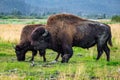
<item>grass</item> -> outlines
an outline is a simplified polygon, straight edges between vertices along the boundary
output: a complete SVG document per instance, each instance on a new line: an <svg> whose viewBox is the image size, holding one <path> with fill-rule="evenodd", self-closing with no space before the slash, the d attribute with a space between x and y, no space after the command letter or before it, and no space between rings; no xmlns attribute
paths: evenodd
<svg viewBox="0 0 120 80"><path fill-rule="evenodd" d="M0 24L45 24L47 19L0 19Z"/></svg>
<svg viewBox="0 0 120 80"><path fill-rule="evenodd" d="M30 59L32 54L29 51L26 55L26 61L24 62L18 62L13 48L12 46L15 42L15 44L19 42L19 36L21 31L25 24L0 24L0 66L0 80L119 80L120 78L120 40L119 42L120 34L119 30L120 28L120 24L110 24L112 32L113 38L113 47L109 48L111 49L111 61L109 62L106 61L106 56L104 53L101 57L99 61L96 61L97 51L95 46L89 49L89 50L76 47L73 48L74 52L74 54L70 60L69 63L65 63L63 64L59 61L61 61L61 58L59 58L59 60L57 63L53 64L50 62L54 60L57 54L57 53L53 51L48 49L46 54L47 62L43 62L43 59L37 55L34 60L35 60L35 64L33 67L29 61Z"/></svg>
<svg viewBox="0 0 120 80"><path fill-rule="evenodd" d="M109 80L107 79L114 80L114 79L117 80L120 78L120 60L118 56L118 53L113 54L115 50L116 52L119 52L120 49L118 48L119 49L114 50L114 46L113 48L110 48L114 51L111 50L111 62L106 62L106 58L105 55L102 55L101 59L98 61L95 60L96 54L96 48L94 47L89 50L87 50L79 48L73 48L74 50L74 54L73 56L68 63L63 64L60 62L61 58L60 58L58 63L52 64L51 63L55 58L57 54L58 53L51 51L53 50L47 50L47 55L46 53L47 61L48 62L43 62L42 58L41 58L37 55L35 58L35 66L31 66L31 62L28 62L31 56L31 53L29 52L27 53L25 62L18 62L15 55L14 50L11 45L10 43L4 43L6 44L0 43L0 48L1 46L0 53L0 68L1 66L0 73L0 79L3 80L5 79L6 80L10 79L15 80L15 79L22 80L42 80L48 79L48 80L52 79L57 80L91 80L97 79L104 80Z"/></svg>

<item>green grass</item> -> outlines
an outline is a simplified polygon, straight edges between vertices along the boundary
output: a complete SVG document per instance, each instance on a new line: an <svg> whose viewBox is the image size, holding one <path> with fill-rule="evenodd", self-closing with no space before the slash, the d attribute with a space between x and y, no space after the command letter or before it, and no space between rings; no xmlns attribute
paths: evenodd
<svg viewBox="0 0 120 80"><path fill-rule="evenodd" d="M0 24L45 24L47 20L48 19L0 19Z"/></svg>
<svg viewBox="0 0 120 80"><path fill-rule="evenodd" d="M31 56L31 52L28 52L26 55L26 61L24 62L19 62L16 60L16 56L13 47L12 49L12 44L7 42L0 42L0 80L10 80L8 79L17 80L47 80L45 79L50 80L50 79L57 80L94 80L98 79L103 80L118 80L120 77L120 53L119 55L120 50L119 46L113 47L111 49L111 61L109 62L106 61L106 57L105 54L102 55L99 61L96 61L95 59L97 54L96 49L96 47L90 48L89 50L75 47L73 48L74 50L74 54L70 60L69 63L61 63L61 58L59 58L59 60L57 63L53 64L51 64L51 60L52 62L55 58L57 54L58 53L51 51L53 50L47 50L46 56L47 60L47 62L43 62L43 61L42 57L39 57L39 55L36 56L34 60L35 62L35 66L31 66L31 62L27 62L30 60Z"/></svg>

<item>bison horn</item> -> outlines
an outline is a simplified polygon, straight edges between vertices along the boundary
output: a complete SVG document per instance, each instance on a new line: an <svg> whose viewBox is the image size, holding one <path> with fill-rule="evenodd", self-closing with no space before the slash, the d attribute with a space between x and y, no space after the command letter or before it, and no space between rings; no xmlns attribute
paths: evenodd
<svg viewBox="0 0 120 80"><path fill-rule="evenodd" d="M48 32L45 28L45 32L41 35L44 37L46 37L48 34Z"/></svg>

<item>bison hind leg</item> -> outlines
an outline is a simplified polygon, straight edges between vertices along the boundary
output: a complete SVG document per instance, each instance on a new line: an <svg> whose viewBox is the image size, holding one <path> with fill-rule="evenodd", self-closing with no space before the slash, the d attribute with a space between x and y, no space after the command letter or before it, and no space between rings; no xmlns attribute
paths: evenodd
<svg viewBox="0 0 120 80"><path fill-rule="evenodd" d="M108 46L107 45L106 43L104 47L103 48L103 49L105 52L107 57L107 61L110 61L110 50Z"/></svg>
<svg viewBox="0 0 120 80"><path fill-rule="evenodd" d="M107 58L108 62L109 60L109 56L110 52L109 54L110 51L107 45L108 37L109 39L109 34L105 31L103 32L101 32L103 33L98 35L97 44L97 48L98 52L97 61L99 59L103 52L103 49L105 51Z"/></svg>
<svg viewBox="0 0 120 80"><path fill-rule="evenodd" d="M98 53L96 61L97 60L99 60L99 59L103 53L103 47L105 44L106 40L102 38L98 38L100 39L97 41L97 49Z"/></svg>
<svg viewBox="0 0 120 80"><path fill-rule="evenodd" d="M99 59L103 53L102 45L101 47L98 43L97 48L98 54L96 60L100 60Z"/></svg>

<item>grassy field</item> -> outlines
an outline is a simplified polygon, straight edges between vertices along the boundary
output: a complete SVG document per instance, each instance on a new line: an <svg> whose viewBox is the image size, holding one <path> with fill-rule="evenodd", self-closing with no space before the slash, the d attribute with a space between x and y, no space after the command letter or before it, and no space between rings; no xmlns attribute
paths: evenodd
<svg viewBox="0 0 120 80"><path fill-rule="evenodd" d="M47 19L0 19L0 24L37 24L42 23L40 24L45 24Z"/></svg>
<svg viewBox="0 0 120 80"><path fill-rule="evenodd" d="M109 48L111 49L111 61L109 62L106 61L106 56L104 53L101 57L99 61L96 61L95 59L97 54L96 47L96 46L89 49L90 50L75 47L73 48L74 50L74 54L72 58L70 59L69 63L65 63L63 64L59 61L61 61L61 58L59 58L59 60L57 63L53 64L50 62L54 60L57 54L58 53L51 51L53 50L47 50L46 56L47 60L47 62L43 62L43 60L38 54L35 58L35 66L32 66L30 61L29 63L29 61L31 57L31 52L28 52L26 55L26 61L24 62L19 62L16 60L16 56L13 48L12 45L17 44L19 41L20 33L23 27L27 24L30 24L24 21L21 21L21 23L19 23L15 20L14 22L16 22L15 24L0 24L0 80L120 80L120 38L120 23L114 24L109 24L111 27L113 37L112 39L113 43L113 47ZM33 23L36 23L37 21L38 20L33 21L32 19ZM39 22L42 23L46 23L44 22ZM8 22L5 23L9 23L9 20Z"/></svg>

